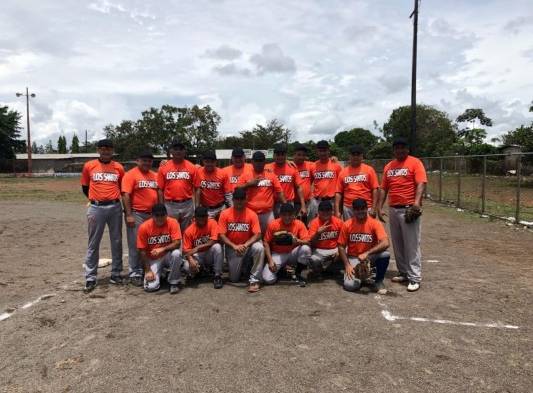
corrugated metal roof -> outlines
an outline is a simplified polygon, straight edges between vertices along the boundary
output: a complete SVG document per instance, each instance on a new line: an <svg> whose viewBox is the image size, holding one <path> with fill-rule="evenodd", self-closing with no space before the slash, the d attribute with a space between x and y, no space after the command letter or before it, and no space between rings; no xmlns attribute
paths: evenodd
<svg viewBox="0 0 533 393"><path fill-rule="evenodd" d="M100 154L96 153L69 153L65 154L32 154L32 160L38 160L42 159L53 160L79 158L98 158ZM26 153L21 154L16 154L16 159L25 160L28 158Z"/></svg>

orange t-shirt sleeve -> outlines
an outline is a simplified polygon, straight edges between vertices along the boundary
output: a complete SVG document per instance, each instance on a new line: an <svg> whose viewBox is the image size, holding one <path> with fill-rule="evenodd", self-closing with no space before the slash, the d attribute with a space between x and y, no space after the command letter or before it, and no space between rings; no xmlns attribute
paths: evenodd
<svg viewBox="0 0 533 393"><path fill-rule="evenodd" d="M117 170L119 173L119 181L118 179L119 186L120 186L123 179L125 175L125 171L123 166L121 164L117 164Z"/></svg>
<svg viewBox="0 0 533 393"><path fill-rule="evenodd" d="M134 188L135 182L134 176L133 176L129 173L124 176L124 177L121 184L122 192L125 193L131 194L132 193Z"/></svg>
<svg viewBox="0 0 533 393"><path fill-rule="evenodd" d="M382 181L381 186L384 190L388 190L389 184L388 179L387 172L389 168L389 165L386 165L384 168L382 177Z"/></svg>
<svg viewBox="0 0 533 393"><path fill-rule="evenodd" d="M283 191L280 183L277 176L276 175L272 175L271 177L274 191L275 193L279 193Z"/></svg>
<svg viewBox="0 0 533 393"><path fill-rule="evenodd" d="M377 175L373 167L369 167L369 180L370 188L373 190L377 188L379 188L379 183Z"/></svg>
<svg viewBox="0 0 533 393"><path fill-rule="evenodd" d="M427 177L425 169L422 162L421 161L417 161L414 170L414 175L415 183L418 184L423 183L427 183Z"/></svg>
<svg viewBox="0 0 533 393"><path fill-rule="evenodd" d="M348 229L346 225L343 225L340 232L338 239L338 245L343 246L343 247L346 246L348 234Z"/></svg>
<svg viewBox="0 0 533 393"><path fill-rule="evenodd" d="M319 227L319 224L318 219L314 219L310 222L309 227L308 234L309 238L312 238L316 233Z"/></svg>
<svg viewBox="0 0 533 393"><path fill-rule="evenodd" d="M191 235L191 231L187 230L184 232L183 239L183 251L186 252L192 249L193 247L193 240ZM172 240L176 240L178 239L174 239Z"/></svg>
<svg viewBox="0 0 533 393"><path fill-rule="evenodd" d="M342 194L344 190L344 185L343 181L342 176L341 177L339 173L338 179L337 177L336 189L336 193L340 193Z"/></svg>
<svg viewBox="0 0 533 393"><path fill-rule="evenodd" d="M157 173L157 181L159 189L164 190L165 184L165 175L161 167L162 166L160 166Z"/></svg>
<svg viewBox="0 0 533 393"><path fill-rule="evenodd" d="M226 234L227 232L227 215L222 213L219 218L218 223L218 233L221 234Z"/></svg>
<svg viewBox="0 0 533 393"><path fill-rule="evenodd" d="M138 249L146 249L148 245L147 244L146 239L147 241L146 231L146 227L142 225L141 225L138 231L136 244Z"/></svg>
<svg viewBox="0 0 533 393"><path fill-rule="evenodd" d="M388 237L386 231L380 221L374 220L374 230L376 234L378 241L380 241L387 238Z"/></svg>
<svg viewBox="0 0 533 393"><path fill-rule="evenodd" d="M272 225L268 225L266 232L264 236L264 240L268 243L272 242L273 236L274 229Z"/></svg>
<svg viewBox="0 0 533 393"><path fill-rule="evenodd" d="M215 241L218 240L218 233L219 235L218 225L216 221L214 220L210 220L210 239Z"/></svg>
<svg viewBox="0 0 533 393"><path fill-rule="evenodd" d="M82 175L80 181L81 185L84 186L89 186L90 180L90 176L89 169L87 163L83 165Z"/></svg>
<svg viewBox="0 0 533 393"><path fill-rule="evenodd" d="M299 221L298 226L298 233L297 235L299 239L304 240L309 240L309 234L307 229L303 223Z"/></svg>
<svg viewBox="0 0 533 393"><path fill-rule="evenodd" d="M183 237L182 236L179 224L178 223L175 219L171 219L169 223L169 230L171 238L174 241L179 240Z"/></svg>
<svg viewBox="0 0 533 393"><path fill-rule="evenodd" d="M294 169L294 184L297 186L303 186L301 185L305 182L304 181L300 175L298 170Z"/></svg>
<svg viewBox="0 0 533 393"><path fill-rule="evenodd" d="M252 232L255 236L255 234L260 234L261 232L260 224L259 221L258 216L254 213L252 216L251 220L251 224Z"/></svg>
<svg viewBox="0 0 533 393"><path fill-rule="evenodd" d="M231 193L232 191L232 187L230 181L229 176L225 170L223 173L223 189L225 194Z"/></svg>

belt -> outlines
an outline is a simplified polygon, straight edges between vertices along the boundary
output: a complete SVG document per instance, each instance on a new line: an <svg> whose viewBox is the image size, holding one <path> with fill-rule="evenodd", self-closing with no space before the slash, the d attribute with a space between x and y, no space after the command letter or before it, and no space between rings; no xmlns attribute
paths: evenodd
<svg viewBox="0 0 533 393"><path fill-rule="evenodd" d="M137 210L132 209L132 212L144 214L149 214L147 215L151 214L151 211L147 211Z"/></svg>
<svg viewBox="0 0 533 393"><path fill-rule="evenodd" d="M226 202L221 202L220 204L212 206L207 206L208 209L216 209L223 206L225 203Z"/></svg>
<svg viewBox="0 0 533 393"><path fill-rule="evenodd" d="M334 197L315 197L316 200L321 201L329 201L334 199Z"/></svg>
<svg viewBox="0 0 533 393"><path fill-rule="evenodd" d="M412 206L413 205L392 205L389 207L396 209L408 208Z"/></svg>
<svg viewBox="0 0 533 393"><path fill-rule="evenodd" d="M183 203L191 200L193 198L186 198L188 199L176 200L166 200L166 202L179 203Z"/></svg>
<svg viewBox="0 0 533 393"><path fill-rule="evenodd" d="M111 205L119 202L120 200L118 199L113 200L99 201L94 200L90 200L90 204L93 205L98 206L102 206Z"/></svg>

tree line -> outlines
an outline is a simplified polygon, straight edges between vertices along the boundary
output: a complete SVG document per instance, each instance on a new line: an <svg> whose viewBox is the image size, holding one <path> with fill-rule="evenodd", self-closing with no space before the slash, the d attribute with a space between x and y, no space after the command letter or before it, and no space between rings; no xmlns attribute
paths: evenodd
<svg viewBox="0 0 533 393"><path fill-rule="evenodd" d="M277 143L287 143L290 154L295 144L293 131L288 128L278 119L272 119L263 125L259 124L250 129L242 130L236 135L224 136L218 132L221 116L209 106L175 107L167 104L159 108L151 108L142 112L138 120L125 120L116 125L110 124L104 127L105 136L114 141L116 153L123 159L131 159L148 146L157 154L165 154L169 140L177 137L187 145L190 154L200 154L207 149L230 149L236 146L254 149L268 149ZM428 156L487 154L498 153L498 145L520 145L524 151L533 151L533 123L521 126L487 142L487 128L493 126L492 119L487 116L481 108L468 108L454 120L445 112L428 105L419 104L416 111L417 133L417 156ZM374 131L357 127L339 132L330 140L332 153L342 159L346 159L348 147L356 143L366 148L368 158L390 158L393 139L400 136L409 137L411 106L400 106L392 111L388 119L381 127L374 121ZM0 157L10 159L18 152L26 152L26 143L21 139L21 114L6 107L0 107ZM64 135L60 135L55 146L51 140L44 146L32 143L32 153L75 153L96 151L94 141L81 147L78 136L74 134L69 146ZM310 147L312 160L314 157L314 140L300 141ZM528 111L533 113L533 101Z"/></svg>

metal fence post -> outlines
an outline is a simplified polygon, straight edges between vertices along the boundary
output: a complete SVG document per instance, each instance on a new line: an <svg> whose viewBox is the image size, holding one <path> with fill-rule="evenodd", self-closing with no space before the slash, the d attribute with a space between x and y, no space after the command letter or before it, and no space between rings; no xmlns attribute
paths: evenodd
<svg viewBox="0 0 533 393"><path fill-rule="evenodd" d="M521 181L521 167L522 155L520 154L517 161L517 167L516 172L517 178L516 199L515 223L518 224L520 221L520 213Z"/></svg>
<svg viewBox="0 0 533 393"><path fill-rule="evenodd" d="M487 157L483 155L483 170L482 174L481 193L481 214L485 213L486 193L486 181L487 161Z"/></svg>
<svg viewBox="0 0 533 393"><path fill-rule="evenodd" d="M457 192L457 202L456 204L457 208L460 208L461 204L461 163L459 160L459 165L458 169L457 166L457 160L458 158L457 157L455 158L456 162L456 166L457 170L458 170Z"/></svg>
<svg viewBox="0 0 533 393"><path fill-rule="evenodd" d="M440 160L439 177L439 202L442 202L442 191L443 173L443 159L441 156Z"/></svg>

